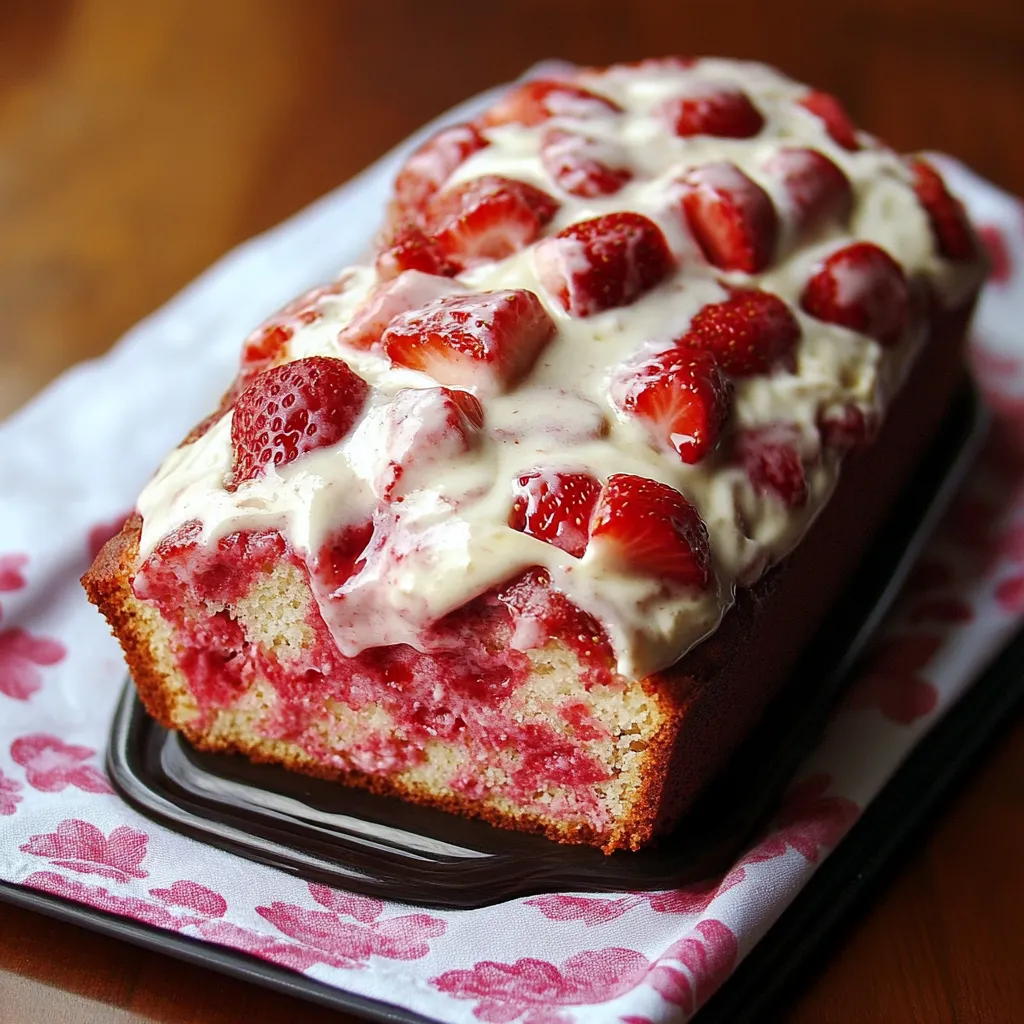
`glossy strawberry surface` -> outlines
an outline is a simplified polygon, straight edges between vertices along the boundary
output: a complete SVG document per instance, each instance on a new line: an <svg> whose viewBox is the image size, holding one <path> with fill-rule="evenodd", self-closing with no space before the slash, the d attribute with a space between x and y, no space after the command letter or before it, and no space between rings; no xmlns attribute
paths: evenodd
<svg viewBox="0 0 1024 1024"><path fill-rule="evenodd" d="M258 375L237 400L232 417L233 480L236 485L261 475L271 466L279 468L316 449L337 443L349 433L362 411L369 393L368 385L341 359L313 356L283 364Z"/></svg>

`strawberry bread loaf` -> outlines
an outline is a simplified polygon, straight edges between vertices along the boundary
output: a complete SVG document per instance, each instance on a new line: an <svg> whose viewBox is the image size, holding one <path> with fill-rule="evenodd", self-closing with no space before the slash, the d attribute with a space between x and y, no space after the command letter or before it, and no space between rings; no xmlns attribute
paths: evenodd
<svg viewBox="0 0 1024 1024"><path fill-rule="evenodd" d="M756 63L668 58L520 84L474 122L447 127L414 152L400 172L373 259L297 299L245 339L238 374L218 410L171 453L139 497L136 512L83 579L117 636L148 712L204 750L231 752L559 840L633 850L672 827L762 713L863 552L892 499L937 427L961 374L961 340L984 270L974 233L935 169L857 130L837 100Z"/></svg>

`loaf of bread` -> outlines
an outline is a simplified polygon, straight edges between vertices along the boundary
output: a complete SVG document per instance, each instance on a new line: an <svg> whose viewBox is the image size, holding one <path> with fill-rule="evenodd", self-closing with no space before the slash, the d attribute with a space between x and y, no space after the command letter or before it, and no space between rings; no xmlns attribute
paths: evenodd
<svg viewBox="0 0 1024 1024"><path fill-rule="evenodd" d="M82 580L114 630L148 712L202 750L231 752L566 842L635 850L672 827L759 718L850 573L939 423L962 373L961 341L985 268L974 233L935 169L855 129L838 101L756 63L669 59L586 71L518 86L474 122L447 127L414 152L399 175L372 260L297 299L245 339L238 375L219 408L169 456L139 497L136 512Z"/></svg>

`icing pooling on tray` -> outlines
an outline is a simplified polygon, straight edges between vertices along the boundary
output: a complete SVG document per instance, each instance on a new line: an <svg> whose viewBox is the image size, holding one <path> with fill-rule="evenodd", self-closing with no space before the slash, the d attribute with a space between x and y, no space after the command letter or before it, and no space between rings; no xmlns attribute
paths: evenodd
<svg viewBox="0 0 1024 1024"><path fill-rule="evenodd" d="M279 529L295 553L312 563L325 542L342 527L373 521L376 533L360 570L336 592L315 588L322 615L343 654L396 642L419 646L424 629L442 616L535 565L547 569L553 584L605 627L621 674L636 678L671 664L716 627L739 585L748 585L795 546L834 488L843 450L822 441L821 418L826 410L857 408L869 422L880 418L921 346L925 319L913 315L896 344L882 345L863 333L815 318L800 307L806 285L827 258L855 241L873 242L895 259L913 286L925 281L944 304L953 305L977 283L977 263L945 259L937 250L932 225L913 188L913 172L901 157L862 133L852 151L835 141L821 118L800 104L808 88L762 65L706 59L689 65L667 62L582 73L573 81L612 103L565 105L540 123L480 125L486 145L467 157L442 184L446 192L489 174L529 183L561 204L537 240L504 259L475 262L449 278L407 271L403 284L418 308L437 296L525 288L536 295L556 328L526 375L513 386L468 385L482 400L485 424L469 450L431 443L410 463L397 492L390 485L398 411L429 434L430 403L399 408L403 391L453 383L393 363L379 344L361 349L343 342L384 286L373 265L348 269L336 287L307 301L314 315L292 321L283 358L342 357L372 389L365 410L347 438L231 488L231 411L199 438L172 453L140 497L143 558L182 524L198 519L206 544L239 530ZM629 367L672 348L704 307L727 300L731 288L756 288L784 299L801 328L791 365L732 379L731 412L718 447L693 464L652 443L648 429L615 398ZM669 484L696 506L709 534L713 577L703 589L632 568L614 549L592 538L581 558L508 525L515 481L533 472L586 473L602 484L615 474L631 474ZM545 241L572 224L621 210L641 213L661 228L675 263L671 274L628 304L581 316L567 312L545 278ZM768 265L753 273L711 265L680 208L680 181L691 170L727 160L769 194L778 216L778 233ZM792 147L819 151L843 172L853 192L850 212L801 232L798 208L772 160ZM666 122L666 108L675 98L738 89L748 96L764 124L750 137L677 136ZM803 466L807 500L794 504L755 484L736 450L736 436L782 425ZM612 194L578 197L558 186L543 155L554 129L587 135L590 153L628 177ZM857 288L856 270L837 273L840 291Z"/></svg>

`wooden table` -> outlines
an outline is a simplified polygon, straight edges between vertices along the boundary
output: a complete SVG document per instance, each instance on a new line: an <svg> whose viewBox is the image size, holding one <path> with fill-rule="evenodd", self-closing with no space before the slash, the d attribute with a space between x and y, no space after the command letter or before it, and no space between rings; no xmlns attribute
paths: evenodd
<svg viewBox="0 0 1024 1024"><path fill-rule="evenodd" d="M669 51L759 57L843 95L857 120L901 149L932 147L959 155L985 175L1018 194L1024 193L1024 17L1019 0L780 0L737 14L734 4L520 0L343 3L326 0L162 0L5 0L0 11L0 415L13 410L69 363L102 353L119 335L232 245L279 220L353 174L417 126L455 102L550 55L593 64ZM791 998L783 1018L795 1022L1024 1020L1024 723L1014 724L855 925ZM23 911L0 905L0 1021L220 1021L339 1020L339 1016Z"/></svg>

